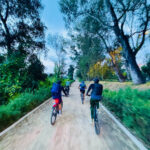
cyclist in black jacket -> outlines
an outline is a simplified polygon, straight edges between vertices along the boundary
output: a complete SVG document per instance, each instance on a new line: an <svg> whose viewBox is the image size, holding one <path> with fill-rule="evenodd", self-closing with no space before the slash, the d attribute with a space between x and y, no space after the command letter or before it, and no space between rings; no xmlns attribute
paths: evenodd
<svg viewBox="0 0 150 150"><path fill-rule="evenodd" d="M95 104L98 110L99 108L99 102L101 99L102 98L103 86L102 84L99 84L99 79L95 78L97 79L94 79L94 84L92 84L90 85L86 94L87 96L90 94L88 94L92 89L90 102L91 116L91 117L93 123L94 115L94 108Z"/></svg>

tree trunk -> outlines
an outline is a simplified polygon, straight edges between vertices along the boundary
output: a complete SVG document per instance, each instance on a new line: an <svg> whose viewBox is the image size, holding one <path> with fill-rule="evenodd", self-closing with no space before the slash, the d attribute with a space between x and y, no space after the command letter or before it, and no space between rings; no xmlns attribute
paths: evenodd
<svg viewBox="0 0 150 150"><path fill-rule="evenodd" d="M128 50L124 51L124 54L125 52L127 56L130 56L126 58L128 61L129 69L132 80L134 84L141 84L146 82L143 76L142 75L142 74L137 64L135 56L131 54L127 54L129 53Z"/></svg>
<svg viewBox="0 0 150 150"><path fill-rule="evenodd" d="M116 14L115 13L114 9L110 1L111 0L107 0L107 5L109 9L110 13L114 23L114 25L113 29L119 42L121 43L123 50L123 55L126 61L127 59L129 67L131 78L132 78L132 82L135 84L141 84L146 82L136 62L135 55L134 55L132 50L129 44L128 38L124 35L123 31L119 28L119 25Z"/></svg>
<svg viewBox="0 0 150 150"><path fill-rule="evenodd" d="M131 80L131 77L129 67L127 60L125 60L125 66L127 74L127 79L130 80Z"/></svg>
<svg viewBox="0 0 150 150"><path fill-rule="evenodd" d="M112 60L113 67L117 76L119 80L119 82L124 82L125 80L125 79L121 72L120 71L120 70L117 64L114 64Z"/></svg>

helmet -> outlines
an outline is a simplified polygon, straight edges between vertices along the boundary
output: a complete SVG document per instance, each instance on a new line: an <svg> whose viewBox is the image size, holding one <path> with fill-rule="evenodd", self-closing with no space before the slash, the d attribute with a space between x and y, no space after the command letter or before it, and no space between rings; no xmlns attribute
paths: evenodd
<svg viewBox="0 0 150 150"><path fill-rule="evenodd" d="M60 84L61 84L61 80L58 80L57 83Z"/></svg>
<svg viewBox="0 0 150 150"><path fill-rule="evenodd" d="M98 77L97 79L96 77L93 81L95 82L93 83L98 83L99 81Z"/></svg>

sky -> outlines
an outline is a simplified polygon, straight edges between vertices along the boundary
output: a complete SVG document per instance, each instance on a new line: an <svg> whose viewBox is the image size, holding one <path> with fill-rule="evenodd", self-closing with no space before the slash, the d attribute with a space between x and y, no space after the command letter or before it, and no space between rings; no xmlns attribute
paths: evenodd
<svg viewBox="0 0 150 150"><path fill-rule="evenodd" d="M47 28L46 33L47 36L50 32L52 34L59 33L61 35L66 36L65 23L64 25L63 17L59 9L59 7L58 0L42 0L42 4L44 8L42 11L41 16L43 22ZM53 49L50 49L46 55L46 58L44 55L40 56L40 58L42 62L45 67L45 72L48 73L53 73L54 65L54 61L53 61L56 56L55 57L55 53ZM48 44L47 47L49 48Z"/></svg>

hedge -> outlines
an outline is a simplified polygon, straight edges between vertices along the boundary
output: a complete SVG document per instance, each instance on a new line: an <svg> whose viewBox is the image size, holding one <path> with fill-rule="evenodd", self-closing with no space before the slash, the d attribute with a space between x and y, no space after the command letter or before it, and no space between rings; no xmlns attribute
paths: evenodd
<svg viewBox="0 0 150 150"><path fill-rule="evenodd" d="M46 100L51 96L50 92L50 88L41 88L37 90L36 90L33 92L27 92L23 93L16 98L12 100L6 105L4 105L0 106L0 131L1 131L16 121L27 113Z"/></svg>
<svg viewBox="0 0 150 150"><path fill-rule="evenodd" d="M150 148L150 144L149 146L150 140L150 90L142 91L140 91L136 89L132 89L129 87L125 89L121 89L118 91L111 91L107 89L104 90L103 95L104 98L103 103L122 121L125 126L129 128L140 138L144 141L146 145Z"/></svg>

